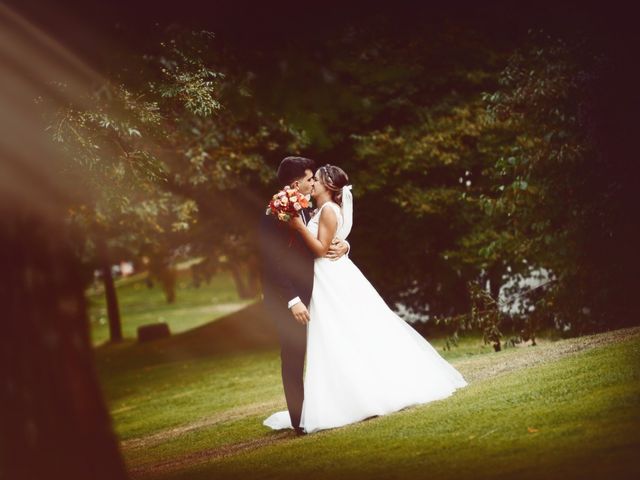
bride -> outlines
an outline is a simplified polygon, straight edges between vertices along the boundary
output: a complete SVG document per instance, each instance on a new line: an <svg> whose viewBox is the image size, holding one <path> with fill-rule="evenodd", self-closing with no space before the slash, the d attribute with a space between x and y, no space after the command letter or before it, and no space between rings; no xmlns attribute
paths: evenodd
<svg viewBox="0 0 640 480"><path fill-rule="evenodd" d="M315 254L313 291L310 303L310 321L307 327L307 348L304 381L304 398L300 427L307 433L337 427L397 411L407 407L449 397L456 389L468 384L457 370L438 354L428 342L408 324L391 310L354 263L346 255L335 261L325 257L334 236L345 239L352 228L352 198L347 174L337 166L325 165L315 173L316 180L311 193L318 208L306 226L298 216L290 221L290 226L301 233L307 246ZM292 428L289 412L285 410L272 414L263 424L274 429Z"/></svg>

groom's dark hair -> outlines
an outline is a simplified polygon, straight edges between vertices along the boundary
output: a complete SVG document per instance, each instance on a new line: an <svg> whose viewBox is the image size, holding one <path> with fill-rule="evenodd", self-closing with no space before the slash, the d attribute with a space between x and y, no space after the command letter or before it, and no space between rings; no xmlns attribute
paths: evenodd
<svg viewBox="0 0 640 480"><path fill-rule="evenodd" d="M278 167L277 174L278 179L281 186L290 185L295 181L304 176L307 169L311 170L313 172L315 169L315 162L311 159L303 157L293 156L288 156L283 159Z"/></svg>

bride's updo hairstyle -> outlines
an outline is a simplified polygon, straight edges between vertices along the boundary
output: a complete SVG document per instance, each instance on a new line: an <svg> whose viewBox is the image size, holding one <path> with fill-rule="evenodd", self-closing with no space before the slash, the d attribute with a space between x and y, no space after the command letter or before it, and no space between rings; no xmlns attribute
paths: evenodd
<svg viewBox="0 0 640 480"><path fill-rule="evenodd" d="M340 168L336 166L327 164L321 167L318 172L319 180L332 194L332 200L339 205L342 206L342 190L344 186L348 184L349 180L348 175Z"/></svg>

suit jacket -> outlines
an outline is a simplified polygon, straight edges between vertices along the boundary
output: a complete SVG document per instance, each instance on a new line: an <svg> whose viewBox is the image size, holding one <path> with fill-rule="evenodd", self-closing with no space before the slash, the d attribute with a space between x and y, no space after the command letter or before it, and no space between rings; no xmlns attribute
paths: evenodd
<svg viewBox="0 0 640 480"><path fill-rule="evenodd" d="M272 215L262 215L259 231L260 235L259 243L261 252L261 272L264 300L267 305L276 308L280 306L286 311L288 301L298 296L305 305L309 307L313 285L314 257L299 233L293 230L289 226ZM304 209L303 213L305 222L310 218L309 209Z"/></svg>

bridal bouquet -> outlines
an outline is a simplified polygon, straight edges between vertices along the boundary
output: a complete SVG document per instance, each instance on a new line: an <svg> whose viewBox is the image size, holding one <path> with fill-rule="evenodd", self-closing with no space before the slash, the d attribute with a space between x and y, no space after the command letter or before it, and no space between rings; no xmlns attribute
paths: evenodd
<svg viewBox="0 0 640 480"><path fill-rule="evenodd" d="M296 189L285 186L284 188L273 196L267 207L266 214L269 215L276 215L279 220L287 222L296 215L299 215L300 210L309 206L309 197L302 194Z"/></svg>

